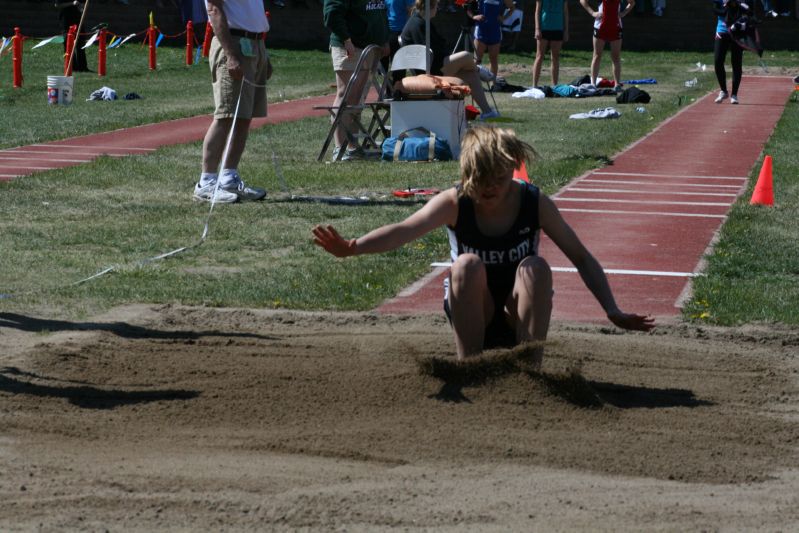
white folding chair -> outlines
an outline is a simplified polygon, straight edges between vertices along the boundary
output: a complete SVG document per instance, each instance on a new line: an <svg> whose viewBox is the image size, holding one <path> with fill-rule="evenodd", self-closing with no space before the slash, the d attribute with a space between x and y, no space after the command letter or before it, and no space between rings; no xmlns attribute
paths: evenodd
<svg viewBox="0 0 799 533"><path fill-rule="evenodd" d="M426 71L425 49L425 45L417 44L411 44L409 45L401 46L394 55L390 67L391 72L403 70L417 70ZM431 63L432 61L432 51L427 49Z"/></svg>

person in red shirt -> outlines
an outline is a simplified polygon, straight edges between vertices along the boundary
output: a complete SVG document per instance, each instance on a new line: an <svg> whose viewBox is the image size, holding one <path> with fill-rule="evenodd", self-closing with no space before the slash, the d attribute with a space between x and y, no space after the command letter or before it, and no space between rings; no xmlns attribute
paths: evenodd
<svg viewBox="0 0 799 533"><path fill-rule="evenodd" d="M635 0L628 0L625 8L621 9L621 0L601 0L597 9L593 9L587 0L579 0L582 6L594 20L593 47L593 54L591 66L591 83L596 85L603 51L606 43L610 43L614 82L617 89L621 88L621 59L622 37L622 19L635 7Z"/></svg>

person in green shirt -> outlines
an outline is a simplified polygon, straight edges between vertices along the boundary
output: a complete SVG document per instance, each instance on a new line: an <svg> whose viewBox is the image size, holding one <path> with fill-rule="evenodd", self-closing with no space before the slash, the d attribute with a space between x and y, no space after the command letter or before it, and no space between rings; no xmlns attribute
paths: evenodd
<svg viewBox="0 0 799 533"><path fill-rule="evenodd" d="M343 99L344 90L353 73L358 59L363 49L372 44L383 47L385 56L389 54L389 33L387 12L384 0L325 0L323 10L323 23L330 32L330 48L337 90L333 106L339 106ZM341 127L337 129L334 135L335 148L332 159L337 160L339 152L346 138L346 131L353 131L352 119L342 122ZM341 159L346 161L362 158L362 154L358 148L349 148ZM353 94L361 94L357 87Z"/></svg>

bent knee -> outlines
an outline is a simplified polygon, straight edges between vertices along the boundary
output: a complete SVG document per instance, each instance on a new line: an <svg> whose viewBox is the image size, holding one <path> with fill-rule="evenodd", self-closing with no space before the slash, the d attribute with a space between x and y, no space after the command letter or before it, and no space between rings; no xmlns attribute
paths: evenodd
<svg viewBox="0 0 799 533"><path fill-rule="evenodd" d="M552 272L550 267L546 260L538 256L530 256L522 260L517 269L517 278L524 282L528 286L534 286L542 288L551 287L552 283Z"/></svg>
<svg viewBox="0 0 799 533"><path fill-rule="evenodd" d="M458 256L451 266L451 277L454 283L467 280L472 280L479 276L485 278L485 265L479 256L470 253L466 253Z"/></svg>

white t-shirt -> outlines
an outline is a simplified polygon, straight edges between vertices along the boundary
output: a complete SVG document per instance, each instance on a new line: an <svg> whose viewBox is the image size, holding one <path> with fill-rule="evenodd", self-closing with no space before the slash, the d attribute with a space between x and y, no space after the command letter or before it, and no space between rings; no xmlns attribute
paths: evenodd
<svg viewBox="0 0 799 533"><path fill-rule="evenodd" d="M224 0L223 4L223 8L230 29L238 29L255 33L265 32L269 31L269 23L266 17L262 0ZM206 11L209 5L206 2Z"/></svg>

